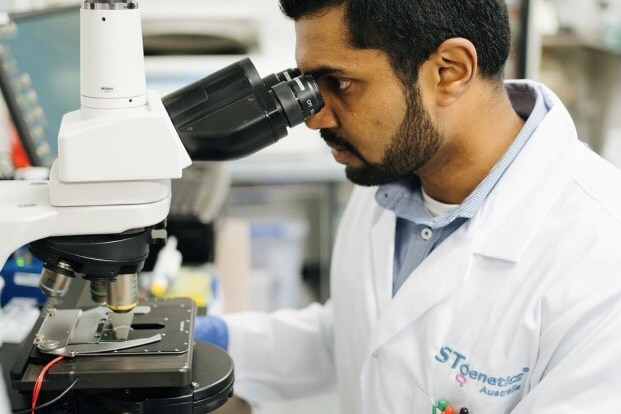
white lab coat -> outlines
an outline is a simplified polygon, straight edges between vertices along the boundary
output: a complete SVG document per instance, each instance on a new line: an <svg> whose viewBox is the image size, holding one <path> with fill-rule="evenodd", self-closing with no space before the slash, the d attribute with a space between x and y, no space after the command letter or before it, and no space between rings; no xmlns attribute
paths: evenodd
<svg viewBox="0 0 621 414"><path fill-rule="evenodd" d="M325 306L314 305L301 311L283 311L271 315L247 314L228 317L231 337L230 350L235 362L238 394L256 402L275 397L293 397L328 387L334 380L338 385L342 414L428 414L437 399L445 399L455 408L468 407L471 414L583 414L617 410L621 405L621 174L578 141L570 116L553 92L538 84L523 82L543 90L551 110L488 197L479 212L437 247L406 281L393 299L391 293L395 215L374 202L375 188L355 188L344 214L334 248L331 275L331 301Z"/></svg>

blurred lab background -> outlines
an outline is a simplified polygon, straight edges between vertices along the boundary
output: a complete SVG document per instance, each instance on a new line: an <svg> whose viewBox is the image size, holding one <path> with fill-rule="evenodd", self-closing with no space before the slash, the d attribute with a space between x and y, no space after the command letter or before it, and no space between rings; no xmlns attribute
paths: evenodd
<svg viewBox="0 0 621 414"><path fill-rule="evenodd" d="M169 218L169 231L175 243L153 251L140 280L145 295L153 294L150 286L162 276L162 262L178 267L156 294L164 296L192 296L204 312L220 313L247 310L271 310L284 307L298 308L328 298L330 253L336 224L350 190L341 166L335 163L319 135L301 125L293 129L288 137L248 158L224 163L198 163L185 171L182 179L173 181L173 204ZM576 121L579 136L597 152L621 168L621 50L621 0L508 0L513 27L513 52L506 70L507 78L528 78L543 81L561 97ZM79 108L79 1L5 0L0 1L0 140L0 179L44 179L56 153L56 135L62 114ZM163 96L245 56L250 56L262 76L295 66L293 23L282 16L276 0L144 0L140 2L143 24L147 88L156 90ZM0 325L5 341L19 341L44 297L37 292L39 264L29 254L26 246L15 253L3 268ZM323 395L317 398L262 408L258 414L337 412L334 395Z"/></svg>

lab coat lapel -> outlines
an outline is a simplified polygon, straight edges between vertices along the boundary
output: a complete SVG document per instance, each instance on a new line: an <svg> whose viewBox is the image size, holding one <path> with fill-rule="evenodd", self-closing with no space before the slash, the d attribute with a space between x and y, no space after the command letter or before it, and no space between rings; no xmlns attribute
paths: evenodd
<svg viewBox="0 0 621 414"><path fill-rule="evenodd" d="M377 324L371 336L369 352L373 352L392 337L408 326L422 315L429 309L458 290L467 278L472 258L472 250L471 233L473 228L471 223L465 223L433 251L414 271L391 300L391 283L386 290L386 282L380 284L379 279L391 281L392 277L392 266L390 275L376 273L383 269L377 265L375 269L376 286L382 288L382 301L388 299L388 304L381 313ZM381 259L392 263L392 250L389 256ZM383 248L385 253L389 249Z"/></svg>
<svg viewBox="0 0 621 414"><path fill-rule="evenodd" d="M371 235L373 278L375 297L377 312L378 319L392 300L392 284L394 249L394 244L396 217L393 212L382 208L378 210L378 217L371 230Z"/></svg>

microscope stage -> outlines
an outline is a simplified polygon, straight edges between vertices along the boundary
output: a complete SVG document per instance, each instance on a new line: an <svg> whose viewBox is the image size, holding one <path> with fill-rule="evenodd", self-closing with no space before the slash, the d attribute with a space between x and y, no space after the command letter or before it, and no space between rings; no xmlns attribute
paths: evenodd
<svg viewBox="0 0 621 414"><path fill-rule="evenodd" d="M54 310L55 315L44 320L33 331L32 346L22 352L11 373L14 388L23 391L32 390L41 369L56 355L42 352L44 345L55 341L61 343L61 349L89 349L91 353L78 354L74 357L67 356L64 360L53 366L46 375L46 389L64 389L78 377L77 389L89 389L163 387L173 387L186 386L192 382L193 327L195 312L194 302L186 297L163 300L150 300L142 302L134 314L107 314L99 309L82 310L78 309ZM130 348L109 350L110 346L121 346L124 342L137 341L159 335L159 340ZM62 328L69 320L80 314L84 316L71 332ZM101 338L99 343L89 343L86 332L90 332L90 336ZM59 331L70 337L83 339L76 344L71 343L72 338L59 336ZM102 317L108 318L102 323ZM101 352L96 348L101 345ZM52 322L60 324L55 327Z"/></svg>

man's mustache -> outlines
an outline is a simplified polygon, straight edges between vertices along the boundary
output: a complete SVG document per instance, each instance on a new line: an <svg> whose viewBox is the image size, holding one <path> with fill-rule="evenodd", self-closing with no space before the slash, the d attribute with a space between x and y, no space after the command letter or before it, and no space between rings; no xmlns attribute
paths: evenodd
<svg viewBox="0 0 621 414"><path fill-rule="evenodd" d="M329 146L341 148L359 157L361 157L357 149L349 142L343 139L337 135L332 131L327 129L320 129L320 135Z"/></svg>

